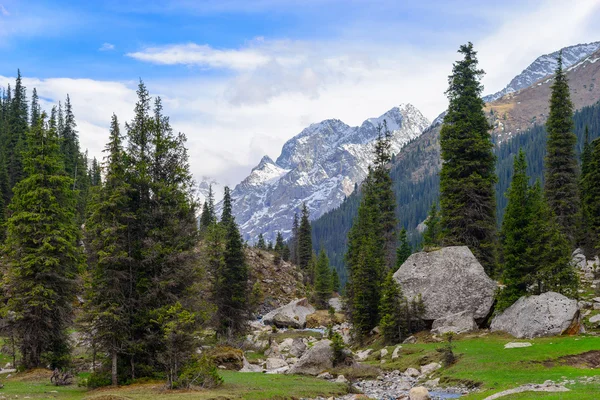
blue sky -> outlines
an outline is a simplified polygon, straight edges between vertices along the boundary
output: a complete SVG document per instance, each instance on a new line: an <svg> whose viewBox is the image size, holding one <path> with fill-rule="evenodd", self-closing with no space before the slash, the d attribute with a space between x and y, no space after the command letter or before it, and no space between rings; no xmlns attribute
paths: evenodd
<svg viewBox="0 0 600 400"><path fill-rule="evenodd" d="M192 168L198 180L207 175L231 186L242 180L265 153L276 159L282 144L309 124L328 118L338 118L354 126L369 117L378 116L399 103L411 102L431 120L444 109L446 80L459 45L471 40L479 51L481 66L488 72L484 80L487 93L499 90L538 56L572 44L600 40L600 29L595 22L600 15L600 0L558 1L554 0L485 2L469 0L442 1L340 0L232 0L210 1L176 0L154 1L129 0L83 1L0 0L0 85L11 81L19 67L29 88L37 87L47 108L69 93L74 104L82 145L98 156L106 138L110 116L114 111L123 122L131 117L137 80L143 78L152 93L162 96L174 127L188 134Z"/></svg>

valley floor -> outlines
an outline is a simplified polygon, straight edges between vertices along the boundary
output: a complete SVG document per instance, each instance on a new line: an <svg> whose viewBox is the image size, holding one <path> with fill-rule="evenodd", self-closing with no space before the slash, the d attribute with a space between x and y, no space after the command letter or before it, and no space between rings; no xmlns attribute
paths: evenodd
<svg viewBox="0 0 600 400"><path fill-rule="evenodd" d="M452 366L438 370L433 377L440 377L440 385L454 386L458 385L475 386L480 389L461 398L468 400L481 400L495 393L525 384L541 384L548 380L564 384L571 391L556 393L535 393L529 392L502 397L506 400L519 399L575 399L580 400L600 398L600 337L589 335L531 339L532 347L505 349L504 344L516 341L504 335L483 333L459 336L455 342L454 351L459 360ZM0 382L5 385L0 391L0 399L13 399L17 398L70 400L83 399L111 400L130 399L162 399L166 400L195 399L290 399L341 396L348 390L345 386L314 378L289 375L278 375L221 371L225 384L216 390L166 392L160 382L148 383L89 391L85 388L74 385L67 387L56 387L49 384L49 371L38 370L32 372L16 374L9 378L0 374ZM441 343L432 343L403 344L399 359L393 360L387 355L383 364L378 356L380 347L373 343L374 354L364 363L379 367L384 371L400 370L421 365L427 362L439 361ZM395 350L393 346L388 348L390 354Z"/></svg>

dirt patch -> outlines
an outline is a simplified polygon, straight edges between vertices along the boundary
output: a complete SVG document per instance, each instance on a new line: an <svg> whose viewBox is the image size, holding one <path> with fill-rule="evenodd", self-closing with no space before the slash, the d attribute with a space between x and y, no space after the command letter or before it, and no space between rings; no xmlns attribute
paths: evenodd
<svg viewBox="0 0 600 400"><path fill-rule="evenodd" d="M546 366L550 368L556 365L567 365L572 366L578 368L587 369L591 369L600 368L600 350L592 350L582 354L565 356L559 358L554 360L549 360L542 363Z"/></svg>
<svg viewBox="0 0 600 400"><path fill-rule="evenodd" d="M27 371L16 373L9 379L13 381L26 382L32 382L43 381L47 380L50 384L50 378L52 375L52 371L45 369L35 369Z"/></svg>

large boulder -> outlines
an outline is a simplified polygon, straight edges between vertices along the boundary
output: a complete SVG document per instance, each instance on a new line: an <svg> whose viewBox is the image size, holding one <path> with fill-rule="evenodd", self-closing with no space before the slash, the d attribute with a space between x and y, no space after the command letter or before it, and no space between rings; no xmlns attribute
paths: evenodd
<svg viewBox="0 0 600 400"><path fill-rule="evenodd" d="M440 250L429 252L423 252L412 254L396 272L393 277L400 285L404 294L411 300L421 295L425 308L423 319L431 321L465 311L469 311L476 320L484 320L488 315L492 306L497 285L485 272L482 266L477 260L468 247L463 246L441 248Z"/></svg>
<svg viewBox="0 0 600 400"><path fill-rule="evenodd" d="M491 325L491 331L504 331L517 338L530 338L560 335L564 333L578 333L580 328L579 311L577 301L554 292L547 292L540 295L522 297L500 315L494 318Z"/></svg>
<svg viewBox="0 0 600 400"><path fill-rule="evenodd" d="M291 368L287 373L294 374L300 374L316 376L325 371L333 368L333 364L332 360L333 356L333 351L331 347L331 340L321 340L313 345L310 349L305 352L302 356Z"/></svg>
<svg viewBox="0 0 600 400"><path fill-rule="evenodd" d="M441 335L449 332L453 332L457 334L470 332L478 329L478 326L470 311L465 311L454 314L441 318L437 319L433 322L431 333Z"/></svg>
<svg viewBox="0 0 600 400"><path fill-rule="evenodd" d="M270 325L274 325L280 328L287 328L302 329L306 327L306 317L315 312L314 307L309 304L307 299L305 298L299 300L295 300L284 306L276 309L270 312L263 317L263 323Z"/></svg>

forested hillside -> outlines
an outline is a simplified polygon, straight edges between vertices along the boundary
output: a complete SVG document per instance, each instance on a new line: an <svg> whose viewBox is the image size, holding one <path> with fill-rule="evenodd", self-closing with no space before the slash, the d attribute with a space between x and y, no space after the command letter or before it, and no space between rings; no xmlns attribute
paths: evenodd
<svg viewBox="0 0 600 400"><path fill-rule="evenodd" d="M440 125L429 128L422 136L406 145L392 161L391 171L397 203L397 216L400 226L407 229L413 245L419 244L421 235L417 231L417 226L426 219L429 208L432 202L439 198L439 178L438 174L440 165L439 135ZM522 147L525 152L528 166L527 172L533 181L537 179L543 180L543 166L546 149L546 133L544 125L536 125L528 130L496 146L495 151L497 156L496 171L499 180L496 186L498 224L502 219L507 202L504 195L512 177L513 157ZM347 235L358 208L360 191L354 191L340 206L313 222L313 242L316 248L323 246L326 250L332 264L337 270L343 282L347 279L344 259L347 241ZM590 141L600 136L600 104L580 108L574 115L575 130L578 140L577 151L582 149L586 125L589 129Z"/></svg>

